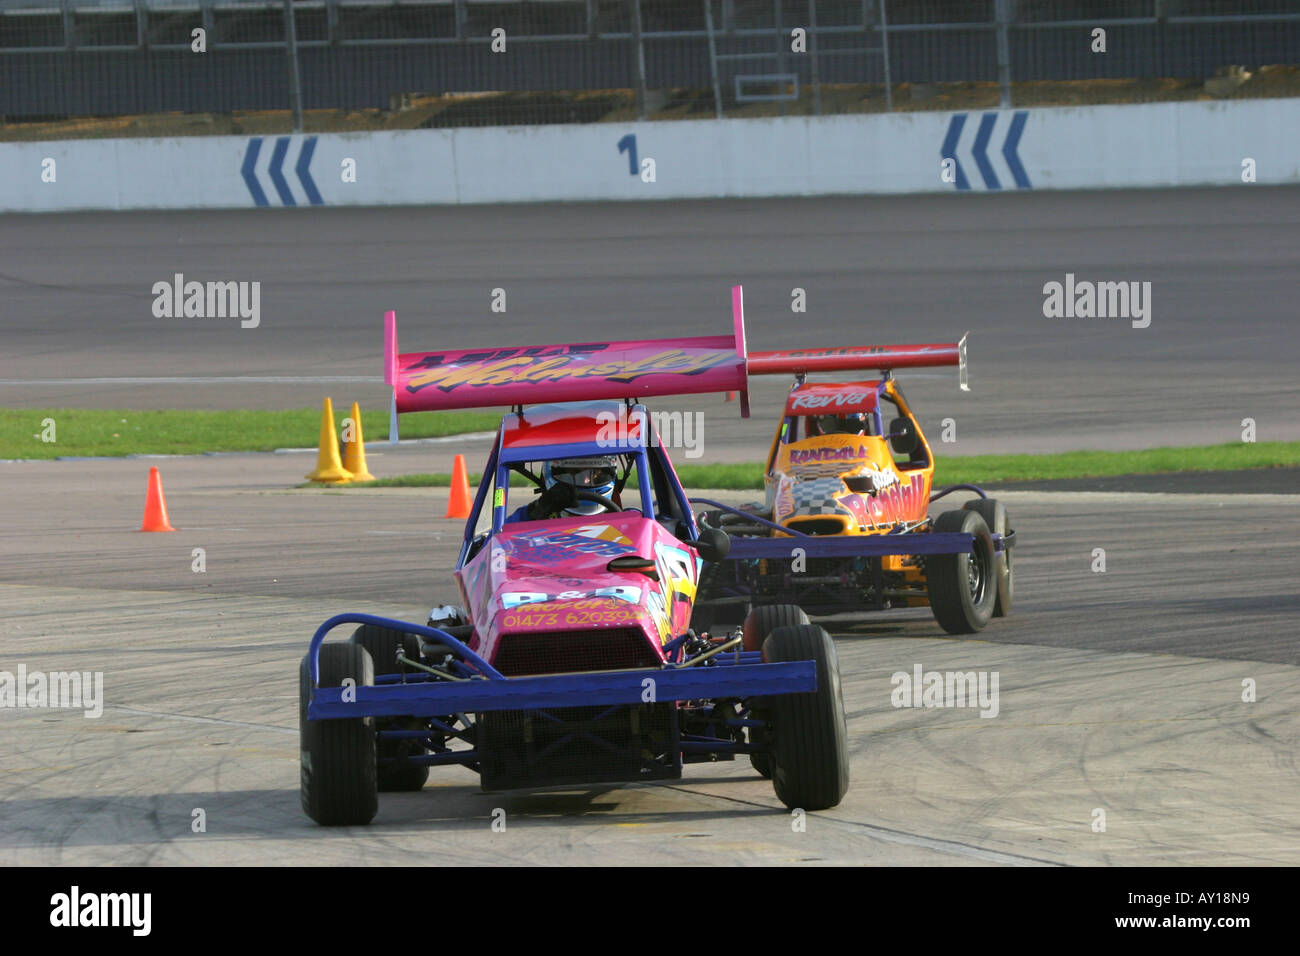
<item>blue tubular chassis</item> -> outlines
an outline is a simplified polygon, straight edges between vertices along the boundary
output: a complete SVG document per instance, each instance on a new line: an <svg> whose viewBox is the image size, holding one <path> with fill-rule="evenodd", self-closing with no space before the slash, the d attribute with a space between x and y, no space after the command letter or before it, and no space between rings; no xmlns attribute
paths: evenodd
<svg viewBox="0 0 1300 956"><path fill-rule="evenodd" d="M870 558L894 555L918 555L959 554L971 551L974 535L963 533L920 532L892 532L874 535L812 535L778 524L747 511L708 498L693 498L691 503L705 505L740 517L779 533L783 536L732 536L727 560L774 559L791 559L793 547L803 549L805 557L843 558L848 557ZM932 502L958 490L971 490L986 499L986 493L975 485L954 485L930 496ZM1006 537L996 533L992 535L995 554L1014 544L1014 532Z"/></svg>
<svg viewBox="0 0 1300 956"><path fill-rule="evenodd" d="M896 574L892 580L883 570L881 559L890 556L925 557L966 554L974 549L974 534L900 529L874 535L811 535L773 522L757 514L710 499L694 498L691 502L745 519L746 533L732 534L727 558L707 569L697 599L693 624L698 632L720 624L734 624L744 619L750 608L762 604L798 604L810 613L819 614L882 610L924 596L900 586ZM989 497L978 486L963 484L948 487L931 494L931 503L957 491L971 491L981 499ZM995 557L1015 545L1015 532L991 534ZM808 565L806 572L796 575L783 570L797 557Z"/></svg>
<svg viewBox="0 0 1300 956"><path fill-rule="evenodd" d="M595 719L632 706L688 702L695 719L678 721L677 707L670 707L672 762L679 772L681 763L751 752L765 752L767 747L745 743L741 729L762 724L749 716L746 700L817 691L816 662L763 663L758 653L727 649L707 657L687 658L687 634L664 646L668 661L660 668L506 678L451 633L427 626L368 614L344 612L327 620L316 630L307 655L312 687L306 717L313 721L365 718L418 718L428 722L427 729L380 729L379 740L410 740L424 743L428 752L404 757L408 763L428 765L459 764L478 771L481 757L477 743L473 749L452 750L445 745L445 737L467 738L453 726L467 714L515 712L560 724L554 713L569 708L608 708ZM377 676L374 685L349 688L320 686L320 649L330 631L341 624L368 624L409 634L450 649L453 659L438 666L448 677L419 670ZM739 702L731 708L713 708L722 701Z"/></svg>

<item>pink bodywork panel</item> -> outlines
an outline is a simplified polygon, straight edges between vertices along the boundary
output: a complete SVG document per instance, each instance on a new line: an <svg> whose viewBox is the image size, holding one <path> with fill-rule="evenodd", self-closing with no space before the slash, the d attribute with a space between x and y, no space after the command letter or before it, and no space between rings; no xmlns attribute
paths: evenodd
<svg viewBox="0 0 1300 956"><path fill-rule="evenodd" d="M633 511L508 524L500 534L493 535L481 551L456 574L463 601L474 625L473 649L491 662L503 633L540 632L639 627L656 649L687 629L701 565L696 551L656 523ZM608 562L623 555L652 559L659 580L638 571L609 571Z"/></svg>

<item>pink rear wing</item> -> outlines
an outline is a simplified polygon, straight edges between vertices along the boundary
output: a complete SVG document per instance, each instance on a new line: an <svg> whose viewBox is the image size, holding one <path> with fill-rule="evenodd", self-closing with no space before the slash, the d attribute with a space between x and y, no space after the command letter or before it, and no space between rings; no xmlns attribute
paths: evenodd
<svg viewBox="0 0 1300 956"><path fill-rule="evenodd" d="M385 383L394 388L395 413L610 399L736 391L741 393L741 413L748 416L748 401L743 319L738 287L733 290L733 331L728 335L409 353L398 352L395 313L390 311L385 316Z"/></svg>
<svg viewBox="0 0 1300 956"><path fill-rule="evenodd" d="M960 388L968 392L966 335L957 342L948 344L929 344L827 348L750 352L748 358L748 374L802 374L806 373L869 370L886 371L901 368L955 365L959 367Z"/></svg>

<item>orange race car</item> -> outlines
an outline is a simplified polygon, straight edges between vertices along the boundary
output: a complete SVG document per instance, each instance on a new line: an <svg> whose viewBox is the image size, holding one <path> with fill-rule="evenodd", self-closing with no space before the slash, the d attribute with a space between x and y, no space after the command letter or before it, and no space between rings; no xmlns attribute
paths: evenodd
<svg viewBox="0 0 1300 956"><path fill-rule="evenodd" d="M979 632L992 618L1011 612L1014 586L1012 555L1015 538L1005 507L972 484L933 490L934 453L891 372L902 367L959 365L962 389L966 389L966 338L957 343L748 353L748 374L794 374L794 380L766 460L766 502L734 509L712 500L702 519L727 531L733 540L728 560L708 566L692 623L700 630L743 619L752 607L797 605L816 615L928 605L944 630L953 634ZM880 379L834 383L808 382L810 372L881 371ZM930 516L931 503L961 489L978 495L958 509Z"/></svg>

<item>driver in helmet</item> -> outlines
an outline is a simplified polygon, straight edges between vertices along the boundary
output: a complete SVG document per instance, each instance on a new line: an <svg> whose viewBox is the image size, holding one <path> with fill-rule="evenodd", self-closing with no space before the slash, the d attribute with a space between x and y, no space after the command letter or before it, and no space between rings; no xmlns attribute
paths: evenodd
<svg viewBox="0 0 1300 956"><path fill-rule="evenodd" d="M841 415L819 415L814 418L812 434L817 435L853 435L860 436L869 434L869 417L867 413L860 412Z"/></svg>
<svg viewBox="0 0 1300 956"><path fill-rule="evenodd" d="M544 462L542 471L543 489L539 496L507 517L506 523L542 520L565 516L595 515L610 509L604 504L578 495L583 492L610 499L615 490L617 477L617 463L613 457L600 456L587 458L572 458Z"/></svg>

